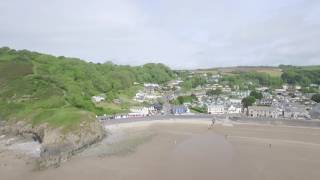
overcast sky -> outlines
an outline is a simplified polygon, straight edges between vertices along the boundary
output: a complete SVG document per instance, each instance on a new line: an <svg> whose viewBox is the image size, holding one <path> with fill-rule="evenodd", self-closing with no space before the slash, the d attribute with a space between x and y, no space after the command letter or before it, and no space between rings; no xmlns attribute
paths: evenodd
<svg viewBox="0 0 320 180"><path fill-rule="evenodd" d="M288 64L303 65L320 64L320 0L0 0L0 46L7 46L17 49L27 49L57 55L76 57L89 61L98 62L112 61L118 64L125 64L138 65L149 62L162 62L174 68L201 68L244 65L269 65Z"/></svg>

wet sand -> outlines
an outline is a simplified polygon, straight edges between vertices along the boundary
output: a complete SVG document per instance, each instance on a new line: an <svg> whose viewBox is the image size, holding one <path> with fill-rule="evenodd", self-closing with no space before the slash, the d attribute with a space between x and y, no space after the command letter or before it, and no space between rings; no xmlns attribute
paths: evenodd
<svg viewBox="0 0 320 180"><path fill-rule="evenodd" d="M236 124L232 127L217 125L212 129L208 129L209 123L184 123L172 122L170 123L145 123L116 126L110 129L112 134L100 144L93 147L76 156L70 161L63 164L58 168L41 171L34 171L30 170L31 165L16 162L14 169L9 163L6 167L0 166L0 175L6 179L32 179L36 180L47 179L75 179L80 180L91 179L137 179L142 180L187 179L216 179L221 180L235 179L240 180L261 179L280 180L320 179L320 129L316 128L283 127L263 125ZM3 163L4 157L0 156L0 161ZM7 171L9 167L16 172Z"/></svg>

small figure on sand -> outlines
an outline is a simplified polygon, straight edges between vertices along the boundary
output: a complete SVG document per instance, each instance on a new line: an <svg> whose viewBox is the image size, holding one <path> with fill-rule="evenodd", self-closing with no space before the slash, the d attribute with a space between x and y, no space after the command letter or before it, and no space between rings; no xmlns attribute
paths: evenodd
<svg viewBox="0 0 320 180"><path fill-rule="evenodd" d="M269 148L271 148L271 142L269 145Z"/></svg>
<svg viewBox="0 0 320 180"><path fill-rule="evenodd" d="M215 118L213 118L210 125L208 129L212 129L214 126L215 122Z"/></svg>

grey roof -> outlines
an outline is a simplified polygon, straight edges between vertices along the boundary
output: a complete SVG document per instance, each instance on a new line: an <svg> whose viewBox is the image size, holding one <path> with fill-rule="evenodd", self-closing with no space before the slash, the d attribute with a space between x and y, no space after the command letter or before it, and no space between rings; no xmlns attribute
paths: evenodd
<svg viewBox="0 0 320 180"><path fill-rule="evenodd" d="M319 103L315 105L310 112L311 117L313 118L320 119L320 103Z"/></svg>
<svg viewBox="0 0 320 180"><path fill-rule="evenodd" d="M250 111L250 109L257 110L269 110L267 111L272 110L276 110L276 108L268 106L250 106L248 107Z"/></svg>

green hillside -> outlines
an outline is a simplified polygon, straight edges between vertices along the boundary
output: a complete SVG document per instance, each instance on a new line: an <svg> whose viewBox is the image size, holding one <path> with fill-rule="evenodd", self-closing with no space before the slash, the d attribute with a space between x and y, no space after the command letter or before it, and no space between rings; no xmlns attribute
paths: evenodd
<svg viewBox="0 0 320 180"><path fill-rule="evenodd" d="M283 73L281 76L284 81L285 82L291 84L298 84L303 86L307 86L310 84L320 84L320 66L314 65L316 66L296 66L284 65L279 66L283 69Z"/></svg>
<svg viewBox="0 0 320 180"><path fill-rule="evenodd" d="M35 125L41 123L46 122L53 126L71 127L78 124L81 120L93 120L95 114L114 113L109 109L95 106L91 101L91 97L95 95L105 93L108 101L123 95L132 96L132 91L134 82L142 83L147 82L164 83L172 79L173 73L169 68L162 64L147 64L135 67L115 65L111 63L98 64L90 63L74 58L58 57L25 50L18 51L5 47L0 48L0 120L13 121L23 120L32 122Z"/></svg>

